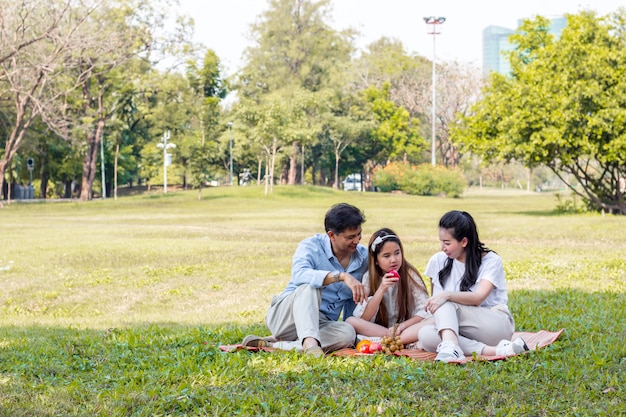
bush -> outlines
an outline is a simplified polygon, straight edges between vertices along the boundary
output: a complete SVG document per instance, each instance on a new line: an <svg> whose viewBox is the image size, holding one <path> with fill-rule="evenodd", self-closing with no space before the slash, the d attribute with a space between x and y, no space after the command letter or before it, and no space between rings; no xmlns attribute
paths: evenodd
<svg viewBox="0 0 626 417"><path fill-rule="evenodd" d="M578 203L576 194L572 194L570 200L560 193L556 193L555 196L557 200L556 211L559 213L582 213L587 212L588 208L583 200L583 204Z"/></svg>
<svg viewBox="0 0 626 417"><path fill-rule="evenodd" d="M419 166L413 166L409 164L397 162L393 162L384 167L375 168L373 175L373 185L383 192L389 192L395 190L399 190L412 195L432 196L437 195L443 195L451 197L459 197L462 193L465 187L465 182L461 173L457 170L450 170L444 167L434 166L427 164L423 164Z"/></svg>

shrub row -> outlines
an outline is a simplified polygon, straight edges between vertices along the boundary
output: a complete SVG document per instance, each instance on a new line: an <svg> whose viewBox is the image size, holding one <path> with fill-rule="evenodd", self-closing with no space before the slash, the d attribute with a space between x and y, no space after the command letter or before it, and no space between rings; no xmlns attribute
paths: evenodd
<svg viewBox="0 0 626 417"><path fill-rule="evenodd" d="M392 162L383 167L378 167L374 169L373 178L373 185L379 190L383 192L389 192L397 190L413 195L431 196L440 195L451 197L459 197L462 193L466 185L466 183L461 172L457 170L451 170L441 166L434 166L427 164L416 166L400 162Z"/></svg>

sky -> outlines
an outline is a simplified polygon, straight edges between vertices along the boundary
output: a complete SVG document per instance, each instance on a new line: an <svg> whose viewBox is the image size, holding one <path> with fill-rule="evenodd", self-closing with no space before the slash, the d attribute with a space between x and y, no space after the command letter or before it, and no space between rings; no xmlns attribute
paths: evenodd
<svg viewBox="0 0 626 417"><path fill-rule="evenodd" d="M456 61L474 65L480 69L482 65L482 32L487 26L494 25L516 30L518 20L539 15L550 18L587 9L596 11L600 15L609 14L626 5L625 0L474 0L331 0L333 7L330 24L336 30L351 28L361 32L356 44L360 49L384 36L401 40L408 54L417 54L432 60L434 51L437 61ZM195 40L214 50L220 59L226 76L236 72L242 64L242 55L246 47L251 46L250 27L268 6L268 0L180 0L179 13L190 15L195 19ZM426 25L423 18L428 16L445 17L445 22L438 26L433 45L432 25Z"/></svg>

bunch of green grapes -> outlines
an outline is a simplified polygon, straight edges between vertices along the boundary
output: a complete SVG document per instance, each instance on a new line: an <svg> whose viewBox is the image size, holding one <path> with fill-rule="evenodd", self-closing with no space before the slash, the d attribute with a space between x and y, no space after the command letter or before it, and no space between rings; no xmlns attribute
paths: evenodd
<svg viewBox="0 0 626 417"><path fill-rule="evenodd" d="M391 336L383 336L380 343L383 349L383 352L387 354L391 354L404 348L404 346L399 335L396 335L396 331L399 324L395 324L392 330Z"/></svg>

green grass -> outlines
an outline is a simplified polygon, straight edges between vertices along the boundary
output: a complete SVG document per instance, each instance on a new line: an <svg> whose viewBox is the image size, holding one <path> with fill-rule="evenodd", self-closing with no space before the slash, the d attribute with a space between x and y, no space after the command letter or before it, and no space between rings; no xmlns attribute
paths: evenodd
<svg viewBox="0 0 626 417"><path fill-rule="evenodd" d="M385 416L412 415L573 416L624 415L626 304L626 218L599 214L557 215L553 195L470 191L461 200L372 193L350 193L310 187L277 187L266 197L260 187L206 189L200 202L195 191L125 197L116 201L5 204L0 213L0 416L149 416L314 415ZM435 226L440 216L449 209L466 209L476 218L482 240L504 258L511 306L519 331L566 329L558 341L541 351L495 363L473 363L455 366L385 356L313 359L296 353L221 353L216 346L221 343L237 343L248 333L266 333L263 320L272 295L281 291L289 278L292 253L300 239L323 230L323 215L331 204L344 200L365 210L364 241L377 227L390 226L403 238L407 259L423 270L428 257L439 248Z"/></svg>

